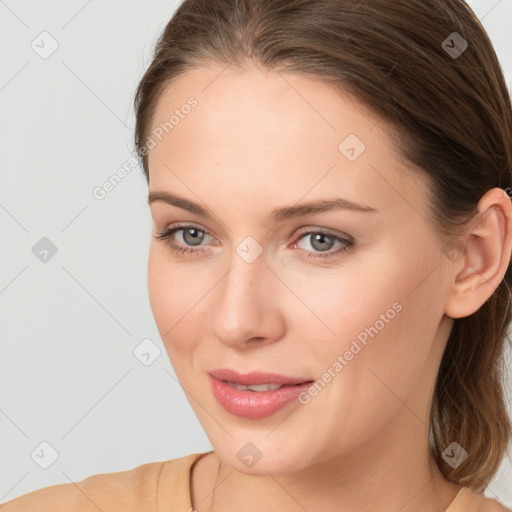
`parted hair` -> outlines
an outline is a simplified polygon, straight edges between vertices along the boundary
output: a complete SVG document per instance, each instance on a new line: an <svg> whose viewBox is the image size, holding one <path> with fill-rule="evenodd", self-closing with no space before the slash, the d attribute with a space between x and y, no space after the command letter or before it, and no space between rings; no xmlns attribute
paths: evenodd
<svg viewBox="0 0 512 512"><path fill-rule="evenodd" d="M139 83L134 98L136 117L135 148L148 184L149 178L147 141L158 101L167 86L188 70L213 62L239 69L251 64L281 72L294 72L313 77L351 95L391 125L390 139L401 162L428 177L429 221L446 243L464 238L467 228L478 213L478 202L485 192L494 187L512 190L512 105L502 69L487 33L474 13L463 0L185 0L179 6L157 40L150 64ZM510 298L511 270L509 265L503 279L486 302L472 315L455 319L438 372L430 412L430 446L432 455L445 478L478 491L484 490L497 471L508 447L512 431L504 389L506 381L505 345L510 342L506 332L511 319ZM454 440L466 450L468 457L457 467L448 464L442 454Z"/></svg>

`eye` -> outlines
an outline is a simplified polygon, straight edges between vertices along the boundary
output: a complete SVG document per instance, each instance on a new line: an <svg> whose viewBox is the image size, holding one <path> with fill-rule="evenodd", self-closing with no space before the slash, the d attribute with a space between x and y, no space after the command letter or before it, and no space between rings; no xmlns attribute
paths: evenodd
<svg viewBox="0 0 512 512"><path fill-rule="evenodd" d="M175 253L195 255L206 252L206 249L199 248L202 242L210 235L205 231L191 224L185 224L170 228L161 233L154 235L158 240L163 240L168 247ZM354 240L350 237L344 237L320 230L310 230L300 233L299 240L305 239L310 236L310 244L313 250L300 248L307 258L332 258L346 251L354 245ZM177 244L174 240L174 234L182 231L181 236L183 243ZM340 245L337 249L331 250L336 241ZM291 247L297 247L298 242L295 242Z"/></svg>
<svg viewBox="0 0 512 512"><path fill-rule="evenodd" d="M155 238L163 240L168 247L174 252L184 254L192 254L204 252L204 249L194 249L186 246L189 242L193 246L199 246L204 239L205 239L206 231L200 229L193 225L187 224L186 225L176 226L156 235ZM173 234L182 231L181 238L185 241L185 246L181 245L176 244L173 240Z"/></svg>
<svg viewBox="0 0 512 512"><path fill-rule="evenodd" d="M309 245L313 247L314 251L306 250L306 257L311 258L328 258L337 256L346 251L353 246L354 242L353 238L347 237L347 238L324 231L318 230L309 230L300 234L300 240L310 237L310 241ZM341 245L334 251L331 250L336 241ZM292 246L297 247L297 241Z"/></svg>

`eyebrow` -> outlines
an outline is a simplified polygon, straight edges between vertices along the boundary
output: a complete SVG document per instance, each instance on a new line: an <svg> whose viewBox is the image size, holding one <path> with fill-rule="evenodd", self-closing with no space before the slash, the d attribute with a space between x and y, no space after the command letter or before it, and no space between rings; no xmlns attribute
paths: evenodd
<svg viewBox="0 0 512 512"><path fill-rule="evenodd" d="M338 210L347 210L361 212L377 212L377 209L367 206L358 204L343 198L334 198L308 202L291 206L274 209L271 213L271 218L276 222L280 222L308 214L312 214ZM153 202L160 201L187 210L192 213L210 219L214 218L210 211L200 205L189 200L164 191L151 191L148 196L148 203L150 206Z"/></svg>

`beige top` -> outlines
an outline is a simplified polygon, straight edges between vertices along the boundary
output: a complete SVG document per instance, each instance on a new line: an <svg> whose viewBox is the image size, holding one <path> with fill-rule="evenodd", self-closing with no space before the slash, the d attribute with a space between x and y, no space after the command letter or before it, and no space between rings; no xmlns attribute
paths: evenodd
<svg viewBox="0 0 512 512"><path fill-rule="evenodd" d="M166 461L147 463L125 471L92 475L78 482L59 484L39 489L13 499L0 505L0 512L176 512L190 512L191 506L190 479L192 464L203 456L212 452L201 452ZM445 512L512 512L497 502L463 486Z"/></svg>

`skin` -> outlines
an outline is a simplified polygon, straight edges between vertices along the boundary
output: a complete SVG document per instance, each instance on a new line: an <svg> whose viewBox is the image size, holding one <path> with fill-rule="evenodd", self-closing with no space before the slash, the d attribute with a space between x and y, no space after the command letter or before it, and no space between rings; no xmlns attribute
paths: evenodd
<svg viewBox="0 0 512 512"><path fill-rule="evenodd" d="M217 471L217 455L223 464L213 510L262 511L375 511L445 511L461 487L444 479L428 452L428 413L439 365L454 318L466 316L479 309L502 279L509 263L512 244L512 206L501 188L488 191L480 202L481 217L468 234L466 254L457 260L446 257L439 237L428 222L427 180L424 175L400 167L399 157L392 151L385 122L354 100L313 79L297 74L281 74L253 67L238 71L212 63L184 74L161 96L152 122L155 128L193 95L199 104L149 152L150 192L168 191L197 203L213 212L211 220L160 200L150 204L153 226L148 265L148 291L153 314L172 364L192 406L216 453L202 457L192 472L192 506L200 512L208 511ZM212 395L206 372L222 366L243 372L258 370L318 379L346 352L357 335L375 323L396 301L403 307L308 404L293 403L266 418L254 420L235 417L225 411ZM337 196L379 210L375 212L336 211L313 213L276 223L269 218L272 209ZM206 250L198 255L178 255L154 235L180 222L192 223L205 234L198 247L182 229L172 239L178 246ZM297 236L304 226L354 238L355 245L335 256L340 243L328 238L324 252L332 252L332 258L307 259L307 253L323 253L311 235ZM341 141L351 132L367 147L352 163L337 149ZM235 250L248 235L252 236L264 250L250 265ZM249 441L261 451L263 457L250 469L239 460L236 453Z"/></svg>

